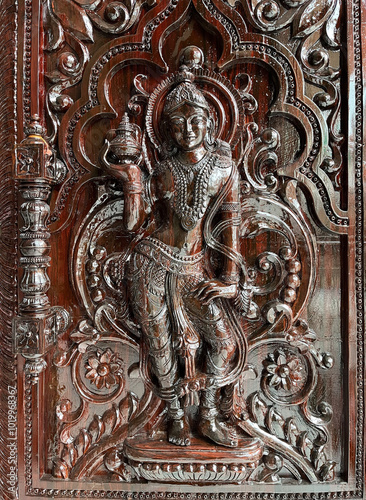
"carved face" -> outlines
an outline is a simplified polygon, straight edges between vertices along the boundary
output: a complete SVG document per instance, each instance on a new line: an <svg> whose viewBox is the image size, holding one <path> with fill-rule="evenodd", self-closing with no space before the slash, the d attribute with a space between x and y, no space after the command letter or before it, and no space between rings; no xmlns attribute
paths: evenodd
<svg viewBox="0 0 366 500"><path fill-rule="evenodd" d="M169 125L169 130L174 141L180 150L191 151L202 145L207 133L209 117L208 112L203 108L184 103L173 111L168 117Z"/></svg>

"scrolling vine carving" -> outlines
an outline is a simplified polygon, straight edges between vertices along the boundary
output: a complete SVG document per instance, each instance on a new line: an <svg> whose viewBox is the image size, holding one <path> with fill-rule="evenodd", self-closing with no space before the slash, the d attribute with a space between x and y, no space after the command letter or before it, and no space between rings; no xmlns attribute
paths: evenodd
<svg viewBox="0 0 366 500"><path fill-rule="evenodd" d="M193 2L199 16L208 21L214 19L218 24L226 48L218 64L222 71L228 70L241 59L243 62L253 60L261 61L273 68L280 83L280 92L277 97L277 103L271 110L272 114L288 117L297 116L298 126L304 130L308 137L305 148L297 161L292 163L285 170L283 166L277 173L295 178L309 190L318 207L317 215L325 226L337 232L346 232L347 215L334 205L333 189L323 171L322 166L335 175L338 170L340 137L337 131L339 105L329 116L332 133L330 145L336 153L327 160L328 148L328 128L322 113L309 99L302 94L302 72L296 59L296 50L293 55L284 45L277 43L274 39L268 44L261 35L251 33L235 9L229 10L222 1L222 14L210 3L197 5ZM62 123L61 128L68 140L60 144L62 155L72 167L72 174L60 192L52 220L56 222L61 215L69 192L83 180L98 162L97 158L90 158L84 154L79 155L74 131L76 127L83 134L84 124L88 123L90 114L98 113L98 106L106 106L110 113L114 112L102 90L104 83L109 81L112 75L109 68L116 69L125 62L132 59L151 62L158 69L166 64L158 55L151 56L151 41L159 38L177 16L183 20L191 3L189 1L157 6L139 22L136 34L122 41L118 38L108 43L108 48L95 62L85 80L89 82L87 96L83 97L78 105L71 106L64 124L69 123L65 129ZM334 100L339 104L339 99L328 96L336 94L336 89L330 90L328 83L320 81L316 84L329 90L330 94L318 94L316 98L328 108ZM319 23L325 23L334 9L330 9L319 13ZM312 23L308 30L312 33L316 30ZM235 19L235 27L231 24L230 15ZM234 59L229 52L230 46L235 54ZM293 8L289 11L298 13L298 9ZM66 96L68 107L71 102ZM320 150L319 143L324 146Z"/></svg>
<svg viewBox="0 0 366 500"><path fill-rule="evenodd" d="M336 0L320 3L316 1L309 1L293 2L269 0L254 2L243 0L241 3L251 24L262 33L277 33L291 26L291 40L294 45L293 53L300 63L306 82L319 89L313 95L313 100L321 110L326 112L329 135L329 149L321 167L331 178L336 188L340 189L340 179L342 168L342 161L341 148L344 138L340 130L340 68L332 66L331 61L336 59L340 65L339 57L341 48L340 37L340 22L342 10L341 2ZM229 2L233 9L237 2Z"/></svg>

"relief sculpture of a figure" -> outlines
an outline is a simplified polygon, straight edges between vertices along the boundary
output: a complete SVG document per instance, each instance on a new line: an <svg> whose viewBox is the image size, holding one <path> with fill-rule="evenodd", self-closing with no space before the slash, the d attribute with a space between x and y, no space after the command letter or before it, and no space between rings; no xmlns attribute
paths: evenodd
<svg viewBox="0 0 366 500"><path fill-rule="evenodd" d="M240 199L238 169L232 159L230 144L216 137L215 117L207 98L195 83L195 76L183 57L183 63L178 74L167 85L158 110L150 109L150 116L155 114L160 136L153 139L160 141L161 160L152 165L152 175L144 175L138 157L138 145L134 162L131 158L132 146L122 142L135 129L126 116L121 126L120 137L105 146L103 163L106 172L120 181L124 192L124 224L128 231L138 234L127 267L127 287L129 303L134 319L141 327L142 334L141 361L141 372L145 382L167 404L167 428L169 443L182 446L190 445L193 429L210 442L229 447L238 446L238 436L227 418L234 385L242 371L245 363L246 345L244 336L232 306L232 300L237 296L240 273L245 272L245 264L239 250ZM201 57L200 50L191 48L185 54L192 61ZM216 265L213 264L212 253L216 254Z"/></svg>

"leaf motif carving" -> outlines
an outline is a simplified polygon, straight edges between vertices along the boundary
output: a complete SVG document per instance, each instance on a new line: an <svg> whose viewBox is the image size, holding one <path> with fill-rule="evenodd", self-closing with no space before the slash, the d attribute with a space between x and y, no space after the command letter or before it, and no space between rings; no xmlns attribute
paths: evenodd
<svg viewBox="0 0 366 500"><path fill-rule="evenodd" d="M271 407L268 412L265 418L265 422L267 429L271 432L269 433L274 434L283 439L284 435L283 429L284 427L285 422L281 414L276 411L273 407Z"/></svg>
<svg viewBox="0 0 366 500"><path fill-rule="evenodd" d="M54 464L53 473L54 477L58 478L59 479L68 479L69 475L69 468L65 462L60 458L56 458L55 460L54 458Z"/></svg>
<svg viewBox="0 0 366 500"><path fill-rule="evenodd" d="M52 0L52 10L54 14L60 21L63 27L67 30L71 32L81 40L92 42L94 41L92 23L84 10L71 0Z"/></svg>
<svg viewBox="0 0 366 500"><path fill-rule="evenodd" d="M319 474L320 476L323 481L330 481L334 480L335 471L336 463L333 461L327 461L322 467Z"/></svg>
<svg viewBox="0 0 366 500"><path fill-rule="evenodd" d="M113 433L115 429L118 424L120 417L119 411L114 404L113 407L105 412L103 416L103 422L106 428L107 429L108 429L110 433Z"/></svg>
<svg viewBox="0 0 366 500"><path fill-rule="evenodd" d="M303 431L300 436L299 441L299 445L301 449L303 455L309 459L310 461L310 458L311 452L313 448L313 444L310 438L309 439L309 435L308 431Z"/></svg>
<svg viewBox="0 0 366 500"><path fill-rule="evenodd" d="M92 443L92 438L90 434L86 429L82 429L81 431L81 435L83 440L83 453L86 453L91 445Z"/></svg>
<svg viewBox="0 0 366 500"><path fill-rule="evenodd" d="M59 49L63 43L65 39L64 32L60 23L58 19L54 16L52 10L45 7L43 17L43 24L45 35L45 51L53 51Z"/></svg>
<svg viewBox="0 0 366 500"><path fill-rule="evenodd" d="M259 422L261 418L265 417L267 413L268 409L268 407L265 402L261 399L258 393L254 393L250 398L249 403L249 407L251 411L251 413L255 422Z"/></svg>
<svg viewBox="0 0 366 500"><path fill-rule="evenodd" d="M299 17L294 19L293 32L293 36L298 38L306 36L320 28L333 12L335 6L336 0L325 0L320 2L319 0L311 0L305 7Z"/></svg>
<svg viewBox="0 0 366 500"><path fill-rule="evenodd" d="M327 21L324 32L324 37L326 42L332 49L336 49L340 48L341 44L341 25L340 27L341 21L341 10L342 6L340 0L337 0L334 10L332 14Z"/></svg>
<svg viewBox="0 0 366 500"><path fill-rule="evenodd" d="M89 427L89 432L93 435L94 439L93 442L98 442L104 433L105 429L105 427L104 423L102 419L99 415L95 415L94 418Z"/></svg>
<svg viewBox="0 0 366 500"><path fill-rule="evenodd" d="M328 460L325 448L327 441L326 434L318 430L318 434L314 436L314 427L309 427L303 430L303 425L295 416L285 419L283 415L272 405L268 405L261 399L259 394L256 392L250 395L247 400L248 407L250 411L248 417L243 422L241 427L252 435L259 436L266 442L266 434L273 439L269 447L278 452L287 453L290 445L292 450L289 456L289 462L303 472L314 482L314 477L318 477L323 481L329 481L334 479L334 470L336 463ZM260 480L265 481L276 482L278 478L274 476L261 476ZM267 467L275 473L275 468ZM263 413L263 419L260 418L260 413ZM266 460L264 457L263 464L265 465ZM262 471L267 471L265 467ZM296 472L294 474L296 478Z"/></svg>
<svg viewBox="0 0 366 500"><path fill-rule="evenodd" d="M70 445L70 462L72 466L74 466L77 460L78 456L77 451L74 447Z"/></svg>
<svg viewBox="0 0 366 500"><path fill-rule="evenodd" d="M287 420L286 424L285 433L286 439L293 447L297 447L297 442L299 434L299 431L297 426L293 418L291 418Z"/></svg>
<svg viewBox="0 0 366 500"><path fill-rule="evenodd" d="M63 450L61 455L61 459L65 462L70 464L72 468L75 464L77 459L77 452L75 448L74 447L73 443L70 444L65 446Z"/></svg>
<svg viewBox="0 0 366 500"><path fill-rule="evenodd" d="M317 469L320 470L325 463L327 462L327 458L324 449L325 451L325 445L323 445L318 448L314 448L312 451L311 455L311 459Z"/></svg>
<svg viewBox="0 0 366 500"><path fill-rule="evenodd" d="M74 438L68 433L68 439L64 441L64 445L61 451L60 457L54 457L53 476L65 479L69 477L72 470L75 465L88 451L92 445L95 445L108 436L112 436L122 427L127 424L130 419L134 417L138 407L138 400L134 393L128 393L120 402L118 406L114 404L101 415L95 415L87 428L82 428Z"/></svg>

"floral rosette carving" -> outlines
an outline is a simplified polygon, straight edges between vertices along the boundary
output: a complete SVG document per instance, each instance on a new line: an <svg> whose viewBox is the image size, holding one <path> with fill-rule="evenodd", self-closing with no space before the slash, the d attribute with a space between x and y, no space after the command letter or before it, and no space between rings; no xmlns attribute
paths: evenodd
<svg viewBox="0 0 366 500"><path fill-rule="evenodd" d="M281 482L279 471L285 466L296 479L306 478L311 481L330 481L334 479L336 463L328 459L326 448L328 437L326 426L332 418L332 408L326 401L318 400L315 391L319 377L319 368L325 370L332 368L334 360L329 353L320 351L316 345L316 334L303 319L299 319L285 332L278 332L266 338L258 338L251 340L247 370L243 373L235 392L235 410L241 421L241 426L250 434L262 438L265 443L270 443L261 463L253 473L252 479L272 483ZM266 345L269 351L264 360L261 351ZM260 376L256 368L262 359L262 370ZM248 396L247 391L249 379L252 391Z"/></svg>
<svg viewBox="0 0 366 500"><path fill-rule="evenodd" d="M313 372L306 357L293 349L283 348L278 348L274 353L270 353L264 363L265 367L263 371L262 382L262 387L266 395L272 400L278 403L285 404L299 404L307 397L314 384L314 377Z"/></svg>
<svg viewBox="0 0 366 500"><path fill-rule="evenodd" d="M39 342L39 335L40 333L39 328L39 324L35 322L29 321L18 322L17 329L17 347L25 350L28 349L37 349Z"/></svg>
<svg viewBox="0 0 366 500"><path fill-rule="evenodd" d="M122 384L123 374L122 362L116 353L113 353L109 348L105 350L98 349L93 353L88 356L84 366L85 366L85 377L89 380L91 384L95 385L97 389L109 389L116 385Z"/></svg>

